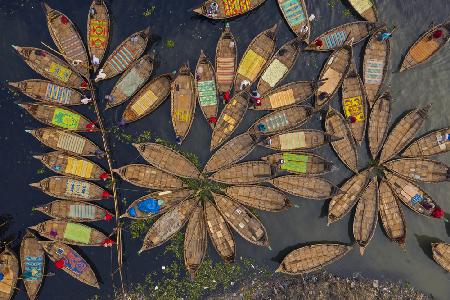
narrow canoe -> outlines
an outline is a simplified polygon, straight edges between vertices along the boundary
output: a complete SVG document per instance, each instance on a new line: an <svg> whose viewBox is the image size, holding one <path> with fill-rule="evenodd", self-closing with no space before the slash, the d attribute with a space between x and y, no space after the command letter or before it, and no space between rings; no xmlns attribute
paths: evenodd
<svg viewBox="0 0 450 300"><path fill-rule="evenodd" d="M365 135L368 112L368 104L365 89L360 77L356 71L356 67L353 62L342 85L342 105L345 118L350 121L349 126L352 135L355 141L360 145L361 145Z"/></svg>
<svg viewBox="0 0 450 300"><path fill-rule="evenodd" d="M38 241L35 235L31 231L27 230L22 240L20 248L20 258L22 274L22 279L24 283L28 296L30 300L36 299L43 280L43 278L45 267L45 252L42 246Z"/></svg>
<svg viewBox="0 0 450 300"><path fill-rule="evenodd" d="M13 45L13 47L23 59L28 66L39 74L55 83L55 84L78 89L84 89L89 86L82 76L77 73L65 62L54 55L42 49L31 47L21 47Z"/></svg>
<svg viewBox="0 0 450 300"><path fill-rule="evenodd" d="M190 274L191 279L193 279L203 260L205 256L207 248L207 237L206 226L204 218L203 206L199 204L194 210L188 222L185 234L184 245L184 261L186 268Z"/></svg>
<svg viewBox="0 0 450 300"><path fill-rule="evenodd" d="M34 230L44 237L51 240L61 242L65 244L84 246L105 246L110 240L105 234L91 227L82 224L60 220L53 219L38 224L29 228Z"/></svg>
<svg viewBox="0 0 450 300"><path fill-rule="evenodd" d="M272 170L270 164L266 162L258 161L247 161L249 162L238 163L222 169L212 174L209 178L215 181L227 184L248 184L259 183L264 181L272 177Z"/></svg>
<svg viewBox="0 0 450 300"><path fill-rule="evenodd" d="M62 270L74 278L84 283L93 287L99 288L98 282L94 272L90 266L85 259L80 256L76 251L67 245L63 243L55 241L41 241L39 242L43 247L51 261L55 263L58 261L63 261L63 266Z"/></svg>
<svg viewBox="0 0 450 300"><path fill-rule="evenodd" d="M328 216L328 225L332 223L341 219L345 215L349 212L359 199L360 195L364 190L370 178L370 170L366 170L362 172L353 176L344 183L340 188L341 193L338 194L332 198L329 205Z"/></svg>
<svg viewBox="0 0 450 300"><path fill-rule="evenodd" d="M288 74L294 66L301 51L300 47L302 43L300 39L296 38L284 44L271 58L267 63L267 66L263 72L258 82L257 86L257 90L260 94L264 94L268 92L277 86Z"/></svg>
<svg viewBox="0 0 450 300"><path fill-rule="evenodd" d="M32 157L39 160L48 168L56 173L66 176L83 179L94 180L100 180L104 178L107 178L107 174L103 168L96 164L91 161L81 157L76 156L68 155L62 152L56 151L40 155L36 155Z"/></svg>
<svg viewBox="0 0 450 300"><path fill-rule="evenodd" d="M311 27L309 19L306 5L304 0L277 0L279 6L284 18L288 24L290 28L296 35L304 40L308 44L310 39Z"/></svg>
<svg viewBox="0 0 450 300"><path fill-rule="evenodd" d="M405 56L400 69L400 72L410 69L418 65L426 62L434 56L438 51L444 47L449 39L450 33L450 22L446 22L438 25L430 29L420 36L418 40L411 46Z"/></svg>
<svg viewBox="0 0 450 300"><path fill-rule="evenodd" d="M353 39L353 46L369 36L373 31L377 29L377 24L366 21L358 21L344 24L331 29L314 39L313 42L308 45L304 50L321 51L331 51L340 48L347 40L349 41Z"/></svg>
<svg viewBox="0 0 450 300"><path fill-rule="evenodd" d="M228 197L219 194L213 193L213 197L217 208L228 223L239 235L249 242L259 246L269 247L269 243L266 230L260 220L246 208Z"/></svg>
<svg viewBox="0 0 450 300"><path fill-rule="evenodd" d="M144 239L143 244L141 248L138 253L149 250L158 246L166 242L182 228L188 220L193 211L196 207L199 200L196 196L192 198L188 199L173 207L159 218L157 220L152 226L147 233Z"/></svg>
<svg viewBox="0 0 450 300"><path fill-rule="evenodd" d="M289 83L273 90L261 96L261 105L257 106L251 106L250 109L257 110L273 110L280 109L294 105L303 103L313 95L317 85L313 82L305 81L298 81L296 82Z"/></svg>
<svg viewBox="0 0 450 300"><path fill-rule="evenodd" d="M110 19L107 7L103 0L93 0L89 10L88 18L87 23L87 44L91 62L93 68L94 74L97 70L97 69L102 61L105 53L107 49L110 35Z"/></svg>
<svg viewBox="0 0 450 300"><path fill-rule="evenodd" d="M218 99L216 79L214 67L210 61L206 56L202 49L196 66L195 75L195 84L198 102L198 103L203 114L206 119L211 126L214 127L218 112Z"/></svg>
<svg viewBox="0 0 450 300"><path fill-rule="evenodd" d="M145 188L149 188L159 190L171 190L178 189L184 187L184 183L178 178L170 174L148 165L142 164L131 164L122 167L118 169L114 169L113 172L119 174L122 179L134 185Z"/></svg>
<svg viewBox="0 0 450 300"><path fill-rule="evenodd" d="M85 97L81 93L74 89L55 84L50 81L37 79L31 79L18 82L8 82L8 85L18 91L35 100L49 104L62 105L68 106L75 105L80 105L82 104L81 100Z"/></svg>
<svg viewBox="0 0 450 300"><path fill-rule="evenodd" d="M403 158L389 161L383 164L383 168L384 167L395 174L409 179L415 181L430 183L441 182L448 181L450 176L449 167L445 164L438 161L422 158Z"/></svg>
<svg viewBox="0 0 450 300"><path fill-rule="evenodd" d="M210 158L206 164L203 170L204 172L209 173L214 172L220 169L235 163L239 161L249 154L256 146L256 138L247 132L242 134L235 137L227 142L214 153Z"/></svg>
<svg viewBox="0 0 450 300"><path fill-rule="evenodd" d="M45 104L18 103L18 105L23 108L34 118L42 123L53 127L67 130L71 131L84 132L92 132L99 130L94 126L90 125L94 123L82 115L74 111L64 107L57 106Z"/></svg>
<svg viewBox="0 0 450 300"><path fill-rule="evenodd" d="M66 200L53 200L55 201L33 208L53 218L62 220L66 221L81 222L88 222L106 220L111 220L113 216L110 212L103 208L97 205L86 202L77 202Z"/></svg>
<svg viewBox="0 0 450 300"><path fill-rule="evenodd" d="M368 127L368 133L367 131L370 152L373 160L375 159L380 151L387 134L388 127L391 116L391 104L392 100L389 91L380 96L376 101L372 107L369 118Z"/></svg>
<svg viewBox="0 0 450 300"><path fill-rule="evenodd" d="M289 209L292 205L288 198L284 194L273 188L268 187L264 186L252 185L244 185L242 186L231 186L225 189L224 191L226 195L242 205L249 206L257 209L266 211L275 212L283 211Z"/></svg>
<svg viewBox="0 0 450 300"><path fill-rule="evenodd" d="M406 157L424 157L444 153L450 150L450 127L448 128L443 128L429 133L423 136L412 143L404 150L401 156Z"/></svg>
<svg viewBox="0 0 450 300"><path fill-rule="evenodd" d="M150 34L150 29L148 26L146 29L137 32L128 37L109 55L102 68L100 69L99 74L105 74L102 76L98 76L95 78L95 82L108 79L120 74L128 68L133 62L139 58L146 49Z"/></svg>
<svg viewBox="0 0 450 300"><path fill-rule="evenodd" d="M390 240L397 243L402 247L404 247L406 238L406 227L405 218L401 207L399 202L389 186L385 179L382 179L379 188L379 211L384 230L386 234Z"/></svg>
<svg viewBox="0 0 450 300"><path fill-rule="evenodd" d="M7 246L6 246L4 250L0 253L0 271L3 275L3 279L0 282L0 299L8 300L11 299L15 291L18 278L19 268L19 263L17 258L13 251Z"/></svg>
<svg viewBox="0 0 450 300"><path fill-rule="evenodd" d="M221 258L225 261L230 263L234 261L235 257L236 250L236 246L235 241L228 224L223 217L216 207L209 201L205 201L204 204L205 220L207 227L208 234L214 247Z"/></svg>
<svg viewBox="0 0 450 300"><path fill-rule="evenodd" d="M180 68L176 77L171 84L171 111L172 123L178 143L179 145L185 139L188 134L192 124L194 117L196 106L195 79L193 75L190 71L188 66L185 65Z"/></svg>
<svg viewBox="0 0 450 300"><path fill-rule="evenodd" d="M274 26L260 33L251 41L240 62L234 80L234 91L242 91L247 87L252 85L261 74L270 58L271 58L275 51L275 47L277 24L274 25Z"/></svg>
<svg viewBox="0 0 450 300"><path fill-rule="evenodd" d="M84 137L73 132L71 132L54 128L41 128L37 129L31 130L26 130L27 133L29 133L46 146L59 151L64 151L70 154L78 155L83 156L99 156L103 154L103 152L98 146L88 139Z"/></svg>
<svg viewBox="0 0 450 300"><path fill-rule="evenodd" d="M93 183L86 181L73 179L69 177L63 176L52 176L44 179L39 182L33 183L29 185L38 189L52 197L57 198L65 199L75 201L94 201L98 200L107 199L110 195L109 193L99 186Z"/></svg>
<svg viewBox="0 0 450 300"><path fill-rule="evenodd" d="M389 66L391 50L390 39L383 41L379 41L379 34L387 30L387 27L382 27L371 36L364 50L363 67L363 79L369 105L372 107L381 94L383 83L386 79Z"/></svg>
<svg viewBox="0 0 450 300"><path fill-rule="evenodd" d="M351 170L356 173L358 173L358 158L356 146L352 137L351 136L351 132L349 128L348 123L341 114L330 106L326 116L325 123L325 128L327 133L342 138L339 140L331 142L332 147L342 162Z"/></svg>
<svg viewBox="0 0 450 300"><path fill-rule="evenodd" d="M67 62L69 62L75 70L86 78L89 78L89 60L85 46L81 37L72 21L67 16L61 12L51 8L47 3L43 3L44 9L46 15L48 28L51 36L56 46Z"/></svg>
<svg viewBox="0 0 450 300"><path fill-rule="evenodd" d="M217 44L216 49L215 67L216 73L216 79L218 91L220 93L230 92L232 87L237 67L237 45L234 37L231 31L228 22L225 26Z"/></svg>
<svg viewBox="0 0 450 300"><path fill-rule="evenodd" d="M275 272L285 273L291 275L297 275L309 273L320 269L330 264L339 260L352 249L352 247L344 244L312 244L314 245L304 246L289 253L283 260L279 267Z"/></svg>
<svg viewBox="0 0 450 300"><path fill-rule="evenodd" d="M268 138L259 144L259 145L275 150L287 151L298 150L308 150L320 147L333 141L337 141L341 138L336 137L319 130L309 129L299 129L292 131L288 132L274 135Z"/></svg>
<svg viewBox="0 0 450 300"><path fill-rule="evenodd" d="M261 156L261 160L269 162L273 167L277 169L277 173L291 173L303 175L314 176L322 175L331 171L335 168L333 164L322 157L316 154L304 152L292 151L290 152L281 152L262 157Z"/></svg>
<svg viewBox="0 0 450 300"><path fill-rule="evenodd" d="M106 104L105 110L119 105L123 103L132 97L135 93L141 89L150 77L152 73L154 66L154 53L150 54L146 54L132 64L121 76L114 86L109 96L109 100Z"/></svg>
<svg viewBox="0 0 450 300"><path fill-rule="evenodd" d="M308 177L300 175L286 175L278 177L265 181L270 183L280 190L293 195L296 196L314 200L322 200L330 198L339 193L339 189L327 180L321 178L315 177Z"/></svg>
<svg viewBox="0 0 450 300"><path fill-rule="evenodd" d="M166 146L160 144L154 143L143 143L139 144L132 144L138 150L140 154L148 163L161 170L176 176L192 178L199 178L201 175L197 167L184 156L178 152Z"/></svg>
<svg viewBox="0 0 450 300"><path fill-rule="evenodd" d="M315 92L315 108L318 110L325 106L333 97L341 86L349 71L352 60L352 55L353 51L351 45L344 45L344 46L336 50L330 55L322 69L319 76L319 85Z"/></svg>
<svg viewBox="0 0 450 300"><path fill-rule="evenodd" d="M396 155L402 151L409 142L414 138L416 133L420 130L424 122L428 116L429 109L431 108L431 103L423 107L415 109L402 118L395 126L388 135L381 151L380 158L380 164L388 160Z"/></svg>
<svg viewBox="0 0 450 300"><path fill-rule="evenodd" d="M212 151L220 145L233 133L240 123L244 117L248 107L249 102L248 98L248 94L246 90L244 90L235 95L225 106L222 111L212 132L210 150Z"/></svg>
<svg viewBox="0 0 450 300"><path fill-rule="evenodd" d="M122 116L122 120L126 123L130 123L138 120L146 116L156 110L170 94L172 76L168 74L164 74L155 78L149 82L142 88L137 93L131 100L127 107L125 109Z"/></svg>
<svg viewBox="0 0 450 300"><path fill-rule="evenodd" d="M265 2L267 0L250 0L240 1L226 0L220 1L210 0L206 0L202 5L192 10L196 13L205 17L218 20L232 18L246 13L256 8Z"/></svg>
<svg viewBox="0 0 450 300"><path fill-rule="evenodd" d="M374 23L378 21L377 13L376 8L372 0L347 0L350 4L355 10L359 15L368 21Z"/></svg>
<svg viewBox="0 0 450 300"><path fill-rule="evenodd" d="M119 217L123 218L125 217L133 219L149 219L162 214L175 205L193 195L194 191L187 189L182 189L174 191L166 191L154 192L147 195L141 197L132 202L124 214Z"/></svg>
<svg viewBox="0 0 450 300"><path fill-rule="evenodd" d="M432 243L432 247L433 259L448 272L450 272L450 244L444 243Z"/></svg>

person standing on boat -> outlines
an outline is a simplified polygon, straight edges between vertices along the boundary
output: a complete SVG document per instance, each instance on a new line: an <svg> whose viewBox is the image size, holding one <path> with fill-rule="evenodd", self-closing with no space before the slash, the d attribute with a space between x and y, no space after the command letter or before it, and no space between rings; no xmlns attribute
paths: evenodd
<svg viewBox="0 0 450 300"><path fill-rule="evenodd" d="M394 25L394 28L390 31L385 30L381 32L379 36L378 35L378 40L381 42L383 42L391 38L394 31L395 31L396 27Z"/></svg>

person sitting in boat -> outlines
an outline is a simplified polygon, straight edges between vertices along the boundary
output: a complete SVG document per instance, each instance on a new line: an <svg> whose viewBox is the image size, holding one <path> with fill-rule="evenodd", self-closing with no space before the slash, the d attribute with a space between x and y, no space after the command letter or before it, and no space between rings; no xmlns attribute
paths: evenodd
<svg viewBox="0 0 450 300"><path fill-rule="evenodd" d="M243 80L240 85L240 89L241 91L248 87L250 84L251 83L247 80Z"/></svg>
<svg viewBox="0 0 450 300"><path fill-rule="evenodd" d="M395 31L396 27L395 27L390 31L386 31L388 30L383 31L379 34L378 39L381 42L383 42L391 38L392 37L392 33Z"/></svg>
<svg viewBox="0 0 450 300"><path fill-rule="evenodd" d="M255 107L257 106L261 106L261 101L262 99L260 94L256 90L251 92L250 97L251 104Z"/></svg>
<svg viewBox="0 0 450 300"><path fill-rule="evenodd" d="M231 96L229 91L225 91L223 95L223 103L225 104L229 103L229 102L231 98Z"/></svg>
<svg viewBox="0 0 450 300"><path fill-rule="evenodd" d="M94 16L96 13L95 7L94 9L93 7L89 9L89 12L90 16Z"/></svg>
<svg viewBox="0 0 450 300"><path fill-rule="evenodd" d="M176 136L176 143L179 145L181 145L183 140L183 138L179 136Z"/></svg>
<svg viewBox="0 0 450 300"><path fill-rule="evenodd" d="M257 128L259 132L266 132L267 130L267 126L263 123L261 123L257 125Z"/></svg>
<svg viewBox="0 0 450 300"><path fill-rule="evenodd" d="M106 74L105 72L104 74L104 69L102 69L104 68L100 69L98 74L95 79L95 82L99 82L97 81L101 80L105 79L107 75Z"/></svg>
<svg viewBox="0 0 450 300"><path fill-rule="evenodd" d="M309 29L310 28L306 25L303 25L300 30L300 33L304 35L308 33Z"/></svg>
<svg viewBox="0 0 450 300"><path fill-rule="evenodd" d="M328 93L324 91L325 92L321 92L319 95L319 99L323 101L325 101L328 97L329 99L329 95Z"/></svg>
<svg viewBox="0 0 450 300"><path fill-rule="evenodd" d="M216 16L219 10L219 6L214 0L209 6L207 9L207 13L206 11L207 16L212 16L212 17Z"/></svg>
<svg viewBox="0 0 450 300"><path fill-rule="evenodd" d="M348 119L351 124L355 123L357 120L355 116L350 116Z"/></svg>
<svg viewBox="0 0 450 300"><path fill-rule="evenodd" d="M438 29L433 32L431 37L433 38L431 39L438 39L442 38L444 34L443 30L439 29Z"/></svg>
<svg viewBox="0 0 450 300"><path fill-rule="evenodd" d="M93 65L99 65L100 63L100 59L94 55L93 54L92 59L91 61Z"/></svg>

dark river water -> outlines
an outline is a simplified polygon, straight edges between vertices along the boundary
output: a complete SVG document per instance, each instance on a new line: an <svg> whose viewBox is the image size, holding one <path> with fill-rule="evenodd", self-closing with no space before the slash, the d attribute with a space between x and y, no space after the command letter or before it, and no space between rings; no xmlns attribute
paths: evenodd
<svg viewBox="0 0 450 300"><path fill-rule="evenodd" d="M43 166L31 156L48 150L23 130L42 126L16 105L16 101L29 99L13 96L4 85L8 80L15 81L39 77L19 58L10 44L41 47L40 41L53 46L39 1L2 1L0 3L0 67L1 92L0 97L0 214L9 218L9 228L0 238L17 239L11 246L18 252L21 237L25 228L43 221L46 217L31 210L33 206L47 202L52 199L27 185L52 175L48 170L41 174L36 171ZM112 20L112 36L109 52L130 34L147 26L151 26L153 37L149 49L155 50L160 63L154 74L171 72L187 61L194 70L200 49L204 49L208 56L214 57L215 46L224 24L195 16L190 10L203 0L114 0L107 1ZM404 207L407 225L407 243L405 252L387 239L379 226L363 258L356 249L339 262L327 267L327 271L346 276L359 273L368 278L406 281L440 299L448 299L450 294L449 275L430 258L430 241L439 240L449 241L450 226L441 221L420 217ZM237 236L237 255L254 259L259 264L275 271L280 257L297 244L318 241L352 242L350 214L339 222L326 226L326 211L328 202L293 199L299 207L282 213L258 213L268 231L272 251L249 244ZM449 125L450 108L449 101L450 54L447 45L432 61L409 72L391 74L389 81L392 87L394 121L407 110L429 102L433 103L429 120L418 134ZM380 19L390 26L397 25L392 44L392 72L398 69L402 56L414 40L433 23L443 22L450 14L450 0L376 0ZM112 293L111 264L116 258L108 248L82 248L81 253L92 263L102 284L100 291L79 283L52 265L47 269L57 275L46 279L41 291L40 299L87 299L98 293L103 298ZM237 41L240 58L252 38L261 31L282 20L276 45L280 45L294 37L281 17L275 0L269 0L254 12L233 20L229 23ZM312 38L337 25L358 20L358 16L346 13L348 7L340 0L308 0L308 12L317 16L312 23ZM126 282L140 282L147 272L161 268L162 262L153 259L162 249L155 249L138 257L136 253L142 242L133 240L125 233L125 262L124 270ZM137 134L149 129L155 136L174 142L174 134L170 119L170 104L167 100L159 109L148 117L126 127L126 133ZM199 109L189 135L181 149L197 154L203 164L209 158L210 130ZM298 80L315 80L328 54L306 52L301 54L294 68L284 82ZM87 12L91 0L50 1L49 5L66 13L78 26L85 38ZM134 162L142 162L134 148L129 145L113 140L113 154L115 167ZM351 175L328 146L316 151L335 163L339 169L326 177L336 184L340 184ZM445 210L450 210L449 187L447 182L424 187ZM107 127L115 126L124 107L120 107L105 113ZM245 131L261 113L249 112L235 134ZM368 161L367 149L365 143L359 150L359 168L364 168ZM116 79L99 84L100 97L109 93ZM137 192L121 190L120 198L134 199L144 194L144 190ZM355 60L360 67L363 42L355 46ZM304 127L321 129L322 123L317 116ZM94 225L106 232L111 232L113 223L99 222ZM245 159L255 159L268 152L258 148ZM22 283L14 299L27 299ZM94 120L93 111L83 106L80 111ZM144 17L143 12L154 4L155 8L152 16ZM167 40L173 40L176 44L171 50L166 47ZM100 144L100 135L90 134L90 138ZM449 155L442 155L439 159L450 164ZM333 107L340 107L337 97L333 101ZM134 188L121 182L120 188ZM110 208L114 207L111 201L103 204ZM209 247L210 255L217 256Z"/></svg>

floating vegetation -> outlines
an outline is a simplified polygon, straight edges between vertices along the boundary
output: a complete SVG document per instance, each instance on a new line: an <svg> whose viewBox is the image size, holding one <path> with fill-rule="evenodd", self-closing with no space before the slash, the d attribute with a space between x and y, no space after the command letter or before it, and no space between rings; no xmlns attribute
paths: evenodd
<svg viewBox="0 0 450 300"><path fill-rule="evenodd" d="M36 174L44 174L46 169L45 167L42 167L36 170Z"/></svg>
<svg viewBox="0 0 450 300"><path fill-rule="evenodd" d="M148 17L152 15L155 11L156 7L157 6L153 5L151 6L145 10L142 14L144 17Z"/></svg>
<svg viewBox="0 0 450 300"><path fill-rule="evenodd" d="M151 226L153 224L153 220L149 219L144 219L140 220L132 220L130 223L128 228L132 238L135 239L141 239L145 234Z"/></svg>
<svg viewBox="0 0 450 300"><path fill-rule="evenodd" d="M166 46L169 50L170 49L175 47L175 41L170 39L168 41L167 39Z"/></svg>
<svg viewBox="0 0 450 300"><path fill-rule="evenodd" d="M348 17L352 16L352 12L348 9L344 9L343 11L343 15L344 17Z"/></svg>

